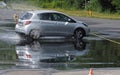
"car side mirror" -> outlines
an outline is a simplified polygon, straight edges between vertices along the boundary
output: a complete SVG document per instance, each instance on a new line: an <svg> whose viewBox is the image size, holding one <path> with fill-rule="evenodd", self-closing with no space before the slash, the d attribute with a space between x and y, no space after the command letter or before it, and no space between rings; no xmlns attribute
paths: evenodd
<svg viewBox="0 0 120 75"><path fill-rule="evenodd" d="M72 23L76 23L74 20L70 19L68 19L68 22Z"/></svg>
<svg viewBox="0 0 120 75"><path fill-rule="evenodd" d="M71 19L68 19L68 22L71 22Z"/></svg>

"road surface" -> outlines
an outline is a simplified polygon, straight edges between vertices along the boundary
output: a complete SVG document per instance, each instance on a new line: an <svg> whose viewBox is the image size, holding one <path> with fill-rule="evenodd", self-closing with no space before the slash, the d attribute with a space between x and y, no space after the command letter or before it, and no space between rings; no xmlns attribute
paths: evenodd
<svg viewBox="0 0 120 75"><path fill-rule="evenodd" d="M86 22L89 26L91 30L91 33L95 32L93 33L105 34L109 34L110 37L119 38L120 38L120 34L119 36L120 30L120 20L116 20L104 19L91 18L79 17L73 17L76 18L78 20L80 20ZM23 75L21 74L28 75L88 75L89 71L89 69L85 69L73 70L64 71L48 70L50 69L45 70L39 69L40 70L36 69L32 70L30 69L20 70L22 69L15 70L17 69L12 69L10 70L2 70L0 71L0 75ZM94 75L119 75L120 73L120 68L93 68L93 71ZM0 19L3 20L8 20L6 21L13 19L13 15L15 14L22 15L20 14L24 11L19 11L4 9L0 9ZM11 22L10 20L9 22Z"/></svg>

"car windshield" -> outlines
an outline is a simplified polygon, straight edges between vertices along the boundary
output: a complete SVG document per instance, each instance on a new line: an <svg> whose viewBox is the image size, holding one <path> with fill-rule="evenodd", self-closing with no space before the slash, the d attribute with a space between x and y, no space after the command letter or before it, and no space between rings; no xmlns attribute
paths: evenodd
<svg viewBox="0 0 120 75"><path fill-rule="evenodd" d="M26 20L31 18L33 14L31 13L26 13L19 19L24 20Z"/></svg>

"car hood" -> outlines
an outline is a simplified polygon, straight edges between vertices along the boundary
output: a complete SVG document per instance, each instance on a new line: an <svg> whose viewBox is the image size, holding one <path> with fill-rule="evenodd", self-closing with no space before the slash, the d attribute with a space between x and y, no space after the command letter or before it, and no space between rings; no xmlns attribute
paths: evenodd
<svg viewBox="0 0 120 75"><path fill-rule="evenodd" d="M77 23L84 23L81 21L77 21Z"/></svg>

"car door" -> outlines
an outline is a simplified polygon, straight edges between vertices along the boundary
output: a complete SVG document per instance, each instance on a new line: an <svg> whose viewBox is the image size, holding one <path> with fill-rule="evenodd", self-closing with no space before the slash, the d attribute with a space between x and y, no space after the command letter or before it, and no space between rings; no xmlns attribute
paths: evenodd
<svg viewBox="0 0 120 75"><path fill-rule="evenodd" d="M57 20L57 26L56 30L57 28L57 33L60 35L65 35L66 36L74 34L73 33L74 28L76 23L74 20L63 14L59 13L54 13L53 15L56 22Z"/></svg>
<svg viewBox="0 0 120 75"><path fill-rule="evenodd" d="M56 29L55 25L56 27L57 22L52 20L51 13L43 13L39 15L40 21L40 26L42 31L42 35L48 35L46 36L54 35L55 30L56 31L55 27Z"/></svg>

